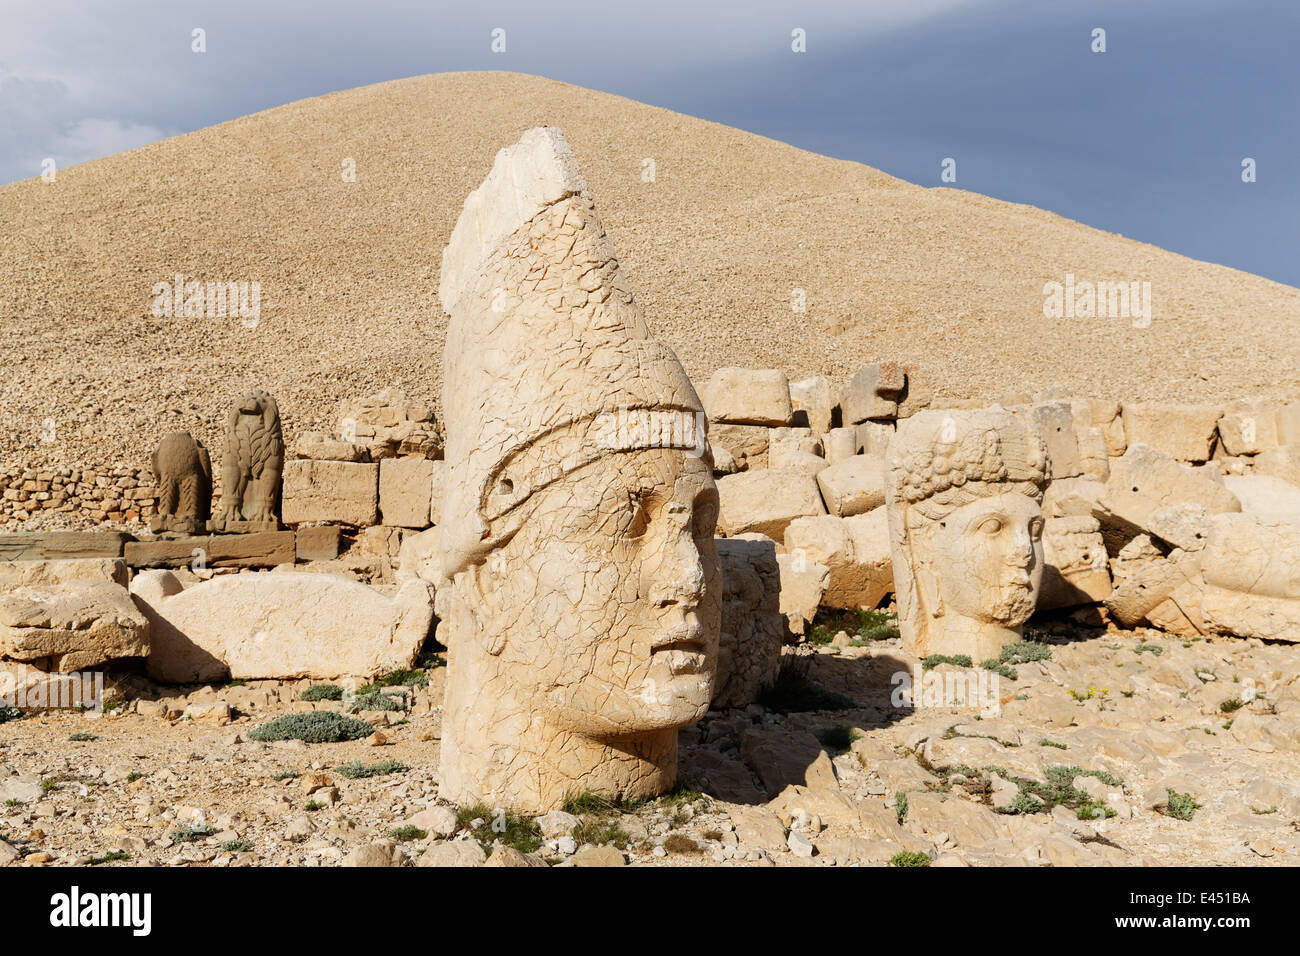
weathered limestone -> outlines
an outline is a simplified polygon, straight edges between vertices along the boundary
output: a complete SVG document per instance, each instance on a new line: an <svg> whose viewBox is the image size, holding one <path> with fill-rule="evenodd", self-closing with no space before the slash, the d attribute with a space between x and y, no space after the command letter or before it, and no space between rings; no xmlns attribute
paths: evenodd
<svg viewBox="0 0 1300 956"><path fill-rule="evenodd" d="M440 641L449 647L439 793L446 799L536 813L558 808L568 793L595 792L611 797L646 798L672 787L677 771L677 729L702 717L712 700L723 585L713 538L718 499L703 438L703 407L672 351L655 341L618 274L617 261L572 153L559 130L539 127L499 154L484 183L469 196L443 256L439 297L450 317L445 354L444 397L447 470L439 536L441 567L437 592ZM655 428L632 427L647 417Z"/></svg>
<svg viewBox="0 0 1300 956"><path fill-rule="evenodd" d="M1051 465L1051 477L1055 479L1076 477L1084 473L1072 407L1070 401L1058 400L1014 407L1009 410L1025 419L1036 430L1046 449Z"/></svg>
<svg viewBox="0 0 1300 956"><path fill-rule="evenodd" d="M94 581L116 584L126 588L129 575L126 562L119 558L86 558L57 560L0 562L0 589L5 590L28 586L55 586L74 581Z"/></svg>
<svg viewBox="0 0 1300 956"><path fill-rule="evenodd" d="M205 531L211 514L212 474L210 457L206 448L186 432L177 432L164 437L152 457L153 474L158 488L158 514L149 522L151 530L195 534Z"/></svg>
<svg viewBox="0 0 1300 956"><path fill-rule="evenodd" d="M883 457L854 456L817 472L817 480L828 514L844 517L865 513L883 505L885 500L885 465Z"/></svg>
<svg viewBox="0 0 1300 956"><path fill-rule="evenodd" d="M133 568L166 568L267 567L294 563L296 555L294 531L266 531L246 534L207 535L173 539L127 542L124 548L125 563Z"/></svg>
<svg viewBox="0 0 1300 956"><path fill-rule="evenodd" d="M780 608L781 576L775 542L755 535L744 539L721 539L715 542L722 572L723 598L717 668L712 704L715 708L742 707L755 701L762 686L775 680L780 664L781 648L785 641L787 622Z"/></svg>
<svg viewBox="0 0 1300 956"><path fill-rule="evenodd" d="M830 568L826 565L807 558L806 554L781 553L777 555L780 578L780 591L778 609L786 617L793 633L804 634L805 625L813 620L830 583Z"/></svg>
<svg viewBox="0 0 1300 956"><path fill-rule="evenodd" d="M429 524L437 525L441 523L441 512L442 502L445 491L446 462L440 459L433 462L433 470L431 484Z"/></svg>
<svg viewBox="0 0 1300 956"><path fill-rule="evenodd" d="M844 425L856 425L872 419L893 419L897 413L899 400L905 390L906 376L902 366L893 362L886 362L866 366L860 370L842 390L840 400Z"/></svg>
<svg viewBox="0 0 1300 956"><path fill-rule="evenodd" d="M825 456L829 464L837 464L857 454L857 431L855 427L836 427L825 434L824 444Z"/></svg>
<svg viewBox="0 0 1300 956"><path fill-rule="evenodd" d="M968 655L975 661L996 657L1003 645L1020 640L1021 627L1036 608L1043 572L1043 519L1040 504L1051 467L1038 432L1010 413L998 407L971 411L924 411L902 422L888 453L887 508L900 628L908 651L919 660L933 654Z"/></svg>
<svg viewBox="0 0 1300 956"><path fill-rule="evenodd" d="M857 452L871 457L882 457L886 454L889 444L893 440L895 433L895 422L866 421L855 426L855 443Z"/></svg>
<svg viewBox="0 0 1300 956"><path fill-rule="evenodd" d="M793 414L789 384L785 373L777 370L754 370L727 366L716 371L705 387L702 398L711 421L768 426L789 426Z"/></svg>
<svg viewBox="0 0 1300 956"><path fill-rule="evenodd" d="M390 458L381 460L379 468L379 507L381 519L384 525L421 529L429 526L434 475L434 461L422 458Z"/></svg>
<svg viewBox="0 0 1300 956"><path fill-rule="evenodd" d="M1219 444L1229 456L1254 455L1277 447L1281 444L1281 411L1277 404L1263 399L1249 399L1230 402L1218 424Z"/></svg>
<svg viewBox="0 0 1300 956"><path fill-rule="evenodd" d="M153 637L148 672L155 680L177 683L212 681L227 678L266 679L369 677L412 665L432 625L432 597L426 582L409 582L391 599L371 587L337 575L310 573L252 573L221 576L184 590L171 571L141 571L132 582L131 593L151 624Z"/></svg>
<svg viewBox="0 0 1300 956"><path fill-rule="evenodd" d="M404 537L399 548L397 580L403 582L408 579L416 578L436 584L439 575L440 549L439 545L440 531L437 527L415 534L409 534Z"/></svg>
<svg viewBox="0 0 1300 956"><path fill-rule="evenodd" d="M1044 570L1037 608L1043 610L1102 602L1110 596L1112 588L1108 567L1108 557L1097 519L1086 515L1045 519L1043 536Z"/></svg>
<svg viewBox="0 0 1300 956"><path fill-rule="evenodd" d="M301 459L355 462L364 462L370 459L369 450L365 445L337 440L322 432L309 432L301 433L295 449L296 456Z"/></svg>
<svg viewBox="0 0 1300 956"><path fill-rule="evenodd" d="M720 448L729 452L735 462L737 471L761 469L768 467L768 457L771 429L763 426L743 425L716 422L709 425L709 443L716 452Z"/></svg>
<svg viewBox="0 0 1300 956"><path fill-rule="evenodd" d="M1240 503L1215 472L1203 469L1193 469L1151 446L1131 443L1122 457L1111 461L1110 475L1095 513L1103 525L1121 529L1129 536L1149 530L1152 515L1161 508L1184 503L1200 505L1212 513L1241 511Z"/></svg>
<svg viewBox="0 0 1300 956"><path fill-rule="evenodd" d="M340 553L340 529L335 525L301 526L295 531L295 550L298 561L328 561L336 559Z"/></svg>
<svg viewBox="0 0 1300 956"><path fill-rule="evenodd" d="M113 659L145 656L150 653L148 622L131 602L126 589L119 584L93 580L73 580L60 584L19 587L0 595L0 658L28 662L37 662L46 670L66 673L91 668Z"/></svg>
<svg viewBox="0 0 1300 956"><path fill-rule="evenodd" d="M1195 462L1207 461L1211 456L1218 423L1224 409L1219 405L1190 405L1126 402L1121 406L1126 445L1146 444L1180 461Z"/></svg>
<svg viewBox="0 0 1300 956"><path fill-rule="evenodd" d="M1261 452L1254 460L1254 470L1256 474L1279 478L1293 485L1300 486L1300 444L1289 444Z"/></svg>
<svg viewBox="0 0 1300 956"><path fill-rule="evenodd" d="M284 521L291 525L307 522L332 522L359 527L374 525L379 521L379 464L332 461L295 460L286 463L284 481Z"/></svg>
<svg viewBox="0 0 1300 956"><path fill-rule="evenodd" d="M717 479L717 487L720 503L718 528L730 538L745 533L757 533L782 542L787 525L796 518L826 513L815 476L800 471L764 469L733 474Z"/></svg>
<svg viewBox="0 0 1300 956"><path fill-rule="evenodd" d="M401 391L390 388L371 396L344 401L339 404L338 432L344 442L359 446L365 453L363 460L379 461L386 458L399 457L441 458L443 445L441 436L431 408L419 402L408 401Z"/></svg>
<svg viewBox="0 0 1300 956"><path fill-rule="evenodd" d="M53 532L0 535L0 561L85 559L94 558L114 558L122 556L124 543L130 538L126 533L110 531L90 531L86 532Z"/></svg>
<svg viewBox="0 0 1300 956"><path fill-rule="evenodd" d="M1300 487L1280 478L1266 475L1224 475L1224 485L1240 502L1242 512L1260 517L1265 523L1288 522L1300 525Z"/></svg>
<svg viewBox="0 0 1300 956"><path fill-rule="evenodd" d="M818 434L826 434L832 429L835 406L830 380L823 376L813 376L806 379L789 383L789 395L794 414L792 421L793 426L809 427Z"/></svg>
<svg viewBox="0 0 1300 956"><path fill-rule="evenodd" d="M211 523L213 531L279 531L281 493L281 477L284 467L285 447L277 402L263 390L255 390L242 395L231 408L226 421L221 504Z"/></svg>
<svg viewBox="0 0 1300 956"><path fill-rule="evenodd" d="M905 381L904 390L899 399L896 416L899 420L910 417L917 412L930 406L934 397L934 390L929 376L921 366L908 364L903 366Z"/></svg>
<svg viewBox="0 0 1300 956"><path fill-rule="evenodd" d="M786 528L785 545L795 571L813 565L823 565L829 570L821 602L823 606L843 609L876 608L895 587L886 510L878 508L869 513L848 518L825 516L798 518Z"/></svg>

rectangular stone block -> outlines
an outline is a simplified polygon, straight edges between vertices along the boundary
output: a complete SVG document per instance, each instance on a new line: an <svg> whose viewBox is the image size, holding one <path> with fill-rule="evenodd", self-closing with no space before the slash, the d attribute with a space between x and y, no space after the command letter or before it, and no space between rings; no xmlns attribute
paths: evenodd
<svg viewBox="0 0 1300 956"><path fill-rule="evenodd" d="M197 561L204 567L268 567L294 563L296 557L295 536L293 531L198 536L128 542L125 547L125 563L134 568L168 568L187 567Z"/></svg>
<svg viewBox="0 0 1300 956"><path fill-rule="evenodd" d="M1218 423L1220 450L1230 456L1255 455L1280 445L1280 409L1277 404L1266 400L1244 400L1230 403Z"/></svg>
<svg viewBox="0 0 1300 956"><path fill-rule="evenodd" d="M855 425L871 419L892 419L897 415L898 401L902 396L906 385L906 375L902 366L894 362L886 362L866 366L857 373L841 392L840 403L844 425Z"/></svg>
<svg viewBox="0 0 1300 956"><path fill-rule="evenodd" d="M763 534L777 542L781 542L786 528L796 517L825 514L816 479L805 473L767 469L730 475L717 479L720 504L718 528L730 537L751 531Z"/></svg>
<svg viewBox="0 0 1300 956"><path fill-rule="evenodd" d="M335 525L319 525L298 528L295 535L296 554L299 561L323 561L336 559L340 552L340 528Z"/></svg>
<svg viewBox="0 0 1300 956"><path fill-rule="evenodd" d="M885 463L882 457L857 455L822 470L816 476L828 513L842 518L867 512L885 504Z"/></svg>
<svg viewBox="0 0 1300 956"><path fill-rule="evenodd" d="M391 458L380 461L379 486L379 508L382 521L384 525L420 529L429 527L434 470L432 461L421 458Z"/></svg>
<svg viewBox="0 0 1300 956"><path fill-rule="evenodd" d="M1219 420L1224 410L1222 405L1198 405L1125 402L1122 409L1126 445L1146 444L1180 461L1203 462L1210 459Z"/></svg>
<svg viewBox="0 0 1300 956"><path fill-rule="evenodd" d="M433 466L433 473L431 485L430 518L430 523L435 526L441 523L442 502L444 494L444 484L446 472L446 465L444 460L439 459L431 462Z"/></svg>
<svg viewBox="0 0 1300 956"><path fill-rule="evenodd" d="M755 370L727 366L716 371L705 386L701 397L711 421L770 426L790 425L793 412L788 381L785 373L778 370Z"/></svg>
<svg viewBox="0 0 1300 956"><path fill-rule="evenodd" d="M708 439L711 445L724 447L731 453L739 467L749 470L767 468L771 429L764 426L742 425L716 422L710 424L708 430Z"/></svg>
<svg viewBox="0 0 1300 956"><path fill-rule="evenodd" d="M826 434L833 427L833 413L835 407L830 380L823 376L815 376L789 384L789 392L794 415L792 422L793 426L805 426L820 434Z"/></svg>
<svg viewBox="0 0 1300 956"><path fill-rule="evenodd" d="M0 561L27 560L38 560L122 557L124 543L132 537L124 532L102 531L84 532L53 532L0 535Z"/></svg>
<svg viewBox="0 0 1300 956"><path fill-rule="evenodd" d="M357 527L366 527L378 523L378 502L379 464L310 460L291 460L284 464L282 509L284 523L293 525L305 522L336 523Z"/></svg>

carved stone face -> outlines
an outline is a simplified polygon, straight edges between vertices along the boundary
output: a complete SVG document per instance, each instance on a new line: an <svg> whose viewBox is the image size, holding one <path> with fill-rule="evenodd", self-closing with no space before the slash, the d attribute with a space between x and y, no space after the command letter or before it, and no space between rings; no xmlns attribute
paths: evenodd
<svg viewBox="0 0 1300 956"><path fill-rule="evenodd" d="M477 570L480 628L502 628L502 634L480 633L480 639L504 640L499 656L500 675L520 698L547 712L551 727L607 741L682 726L702 717L709 707L716 659L721 600L721 578L713 539L718 495L706 461L679 450L653 449L605 457L539 493L519 531Z"/></svg>
<svg viewBox="0 0 1300 956"><path fill-rule="evenodd" d="M1043 572L1042 532L1044 521L1039 503L1020 493L1005 493L967 503L953 511L933 529L929 566L935 576L944 614L953 614L983 622L1018 628L1035 610Z"/></svg>

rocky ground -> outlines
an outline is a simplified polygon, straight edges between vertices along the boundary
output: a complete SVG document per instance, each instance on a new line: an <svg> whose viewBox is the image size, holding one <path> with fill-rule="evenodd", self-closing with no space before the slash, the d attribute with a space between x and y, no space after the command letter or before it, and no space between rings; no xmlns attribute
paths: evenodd
<svg viewBox="0 0 1300 956"><path fill-rule="evenodd" d="M124 702L108 713L53 712L0 723L0 865L423 865L492 863L496 865L883 865L930 861L932 865L1294 865L1300 861L1300 647L1230 639L1188 641L1150 630L1119 631L1064 618L1034 633L1050 646L1050 659L1012 664L996 685L1001 714L977 714L969 707L894 708L890 701L903 656L898 639L787 648L786 679L763 705L711 714L683 732L679 791L639 806L610 807L586 798L534 822L501 817L485 807L462 810L439 803L437 777L443 669L426 670L427 684L406 689L408 709L361 712L378 731L365 739L339 743L255 742L250 732L282 713L345 707L344 703L300 701L309 681L160 689L135 676L116 681Z"/></svg>

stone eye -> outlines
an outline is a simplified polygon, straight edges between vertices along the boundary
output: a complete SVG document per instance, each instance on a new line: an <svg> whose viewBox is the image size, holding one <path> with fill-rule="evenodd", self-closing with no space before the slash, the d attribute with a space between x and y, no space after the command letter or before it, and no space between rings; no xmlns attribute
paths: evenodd
<svg viewBox="0 0 1300 956"><path fill-rule="evenodd" d="M988 517L979 526L977 530L988 535L994 535L1000 532L1003 527L1003 523L1001 519L996 517Z"/></svg>

